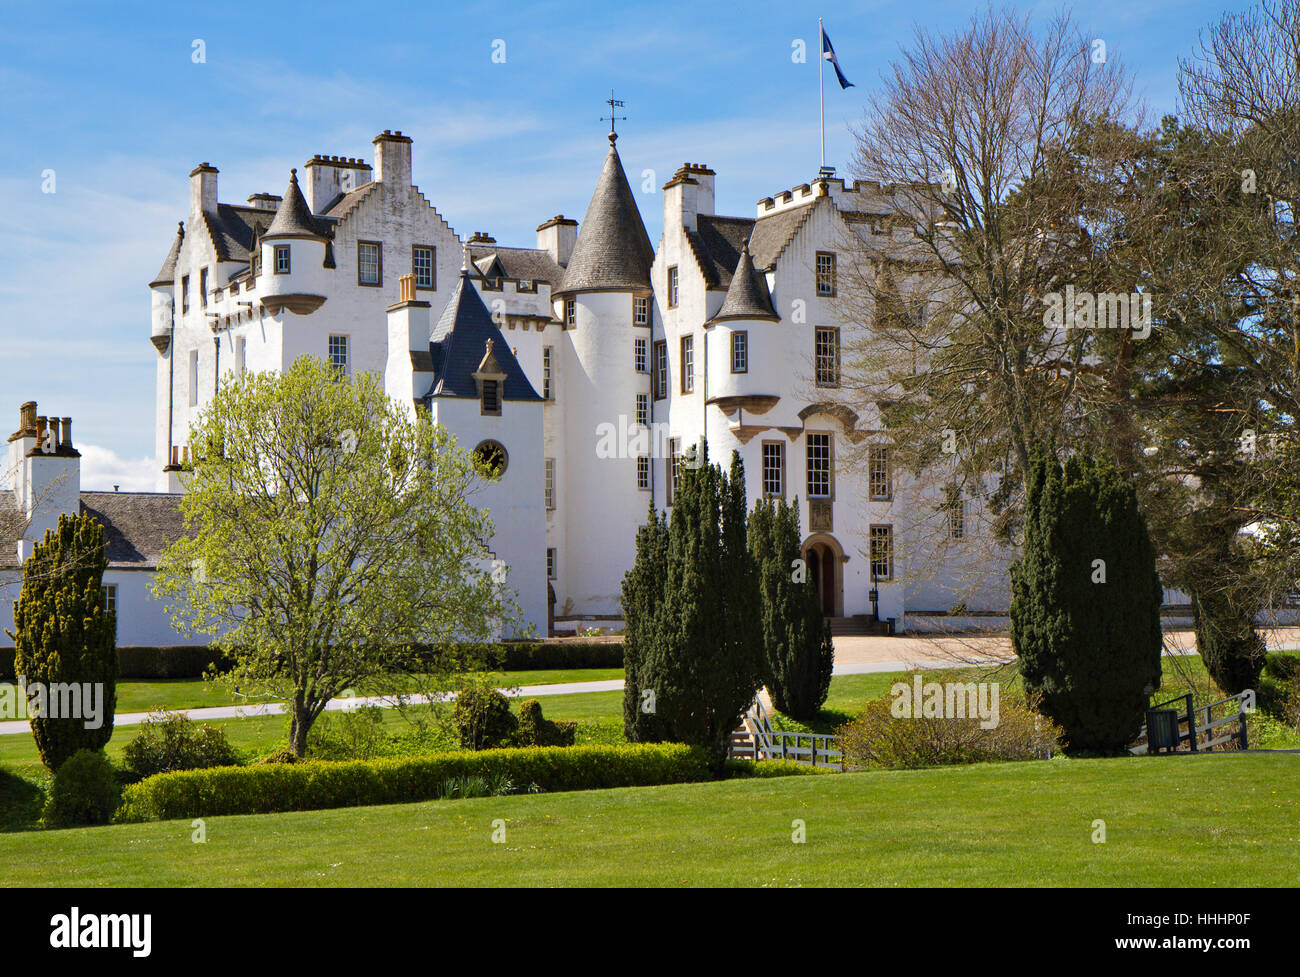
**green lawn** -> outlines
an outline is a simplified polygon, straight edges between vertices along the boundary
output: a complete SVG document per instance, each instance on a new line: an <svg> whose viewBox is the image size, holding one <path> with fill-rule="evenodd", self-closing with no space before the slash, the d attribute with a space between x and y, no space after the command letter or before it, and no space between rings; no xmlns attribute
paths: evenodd
<svg viewBox="0 0 1300 977"><path fill-rule="evenodd" d="M622 725L622 691L548 696L540 696L544 717L554 720L573 720L588 725ZM205 720L206 724L223 729L230 744L238 750L254 753L264 753L287 742L287 716L274 716ZM46 775L31 734L0 735L0 767L27 778L40 779ZM138 725L127 725L115 729L106 751L110 757L119 760L124 746L137 734ZM386 709L382 711L383 724L389 732L396 732L406 725L406 721L396 710ZM606 730L579 729L579 742L611 742L611 737ZM412 713L424 713L428 707L414 707ZM520 682L515 678L517 684L552 684L556 683ZM532 675L541 673L510 673L512 678L524 674ZM603 673L610 670L589 670Z"/></svg>
<svg viewBox="0 0 1300 977"><path fill-rule="evenodd" d="M525 885L966 886L1293 886L1300 883L1300 757L1284 755L1215 756L1030 762L523 796L206 820L207 844L193 844L189 820L0 836L0 863L22 865L21 884L48 886L181 886L208 885L351 886ZM493 820L506 820L506 842L492 843ZM806 825L806 844L792 844L792 821ZM1106 843L1094 843L1094 820L1105 820Z"/></svg>

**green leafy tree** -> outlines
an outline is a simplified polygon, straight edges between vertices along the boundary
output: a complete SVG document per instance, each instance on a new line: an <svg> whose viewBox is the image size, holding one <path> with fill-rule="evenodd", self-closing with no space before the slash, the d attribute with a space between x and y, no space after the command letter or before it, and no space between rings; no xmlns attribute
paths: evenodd
<svg viewBox="0 0 1300 977"><path fill-rule="evenodd" d="M1041 698L1043 712L1064 729L1066 746L1072 752L1121 753L1140 729L1149 692L1160 684L1162 639L1159 614L1162 590L1155 568L1155 554L1133 485L1113 465L1086 455L1071 455L1063 468L1045 449L1036 453L1027 490L1024 554L1012 567L1011 637L1026 691Z"/></svg>
<svg viewBox="0 0 1300 977"><path fill-rule="evenodd" d="M38 751L45 766L53 773L78 750L100 751L112 737L118 672L115 613L106 609L102 580L108 561L102 526L91 515L60 516L56 529L48 531L24 564L22 589L14 610L15 671L30 688L40 683L49 698L48 714L32 716L31 726ZM87 686L98 700L101 720L97 728L87 728L85 693ZM57 716L52 704L57 696L60 712L76 698L82 702L79 716ZM76 688L75 696L58 694L56 687Z"/></svg>
<svg viewBox="0 0 1300 977"><path fill-rule="evenodd" d="M253 373L227 378L191 433L197 459L183 476L186 535L165 550L154 586L157 595L176 600L170 608L178 628L209 634L235 663L231 678L286 697L291 715L290 749L302 757L311 725L332 698L347 690L393 684L400 675L445 676L455 667L453 644L484 641L519 618L513 596L487 565L492 528L486 511L471 505L470 494L488 472L423 413L413 419L388 397L369 373L346 378L315 357L300 357L285 374Z"/></svg>
<svg viewBox="0 0 1300 977"><path fill-rule="evenodd" d="M694 460L683 464L667 527L654 513L638 535L638 560L624 580L624 610L631 645L625 701L625 727L634 742L674 741L705 747L711 753L713 770L720 771L726 756L729 738L762 683L762 653L756 572L748 549L743 466L734 454L729 475L707 461L707 446L702 442Z"/></svg>
<svg viewBox="0 0 1300 977"><path fill-rule="evenodd" d="M761 630L765 661L765 681L776 709L803 721L815 717L828 695L835 658L829 620L823 615L814 586L802 568L801 538L797 501L793 504L760 498L749 518L749 547L759 574L761 601Z"/></svg>

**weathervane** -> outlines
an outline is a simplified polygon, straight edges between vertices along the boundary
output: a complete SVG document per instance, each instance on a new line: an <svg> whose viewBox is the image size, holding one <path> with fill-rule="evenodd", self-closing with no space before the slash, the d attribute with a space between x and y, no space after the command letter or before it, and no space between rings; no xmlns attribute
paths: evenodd
<svg viewBox="0 0 1300 977"><path fill-rule="evenodd" d="M607 105L609 105L611 114L607 120L602 116L601 121L610 121L610 128L609 141L613 144L617 138L615 127L615 121L627 121L627 116L617 117L614 110L618 107L625 107L625 101L614 99L614 92L611 88L611 94L609 99L605 100Z"/></svg>

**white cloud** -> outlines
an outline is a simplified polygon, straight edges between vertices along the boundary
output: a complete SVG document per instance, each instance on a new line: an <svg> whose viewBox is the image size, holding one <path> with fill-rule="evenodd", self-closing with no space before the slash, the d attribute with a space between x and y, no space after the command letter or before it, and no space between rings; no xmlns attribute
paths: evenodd
<svg viewBox="0 0 1300 977"><path fill-rule="evenodd" d="M155 490L154 459L147 457L136 459L121 459L112 449L83 444L77 447L81 454L81 490L112 491L115 484L122 491L146 492Z"/></svg>

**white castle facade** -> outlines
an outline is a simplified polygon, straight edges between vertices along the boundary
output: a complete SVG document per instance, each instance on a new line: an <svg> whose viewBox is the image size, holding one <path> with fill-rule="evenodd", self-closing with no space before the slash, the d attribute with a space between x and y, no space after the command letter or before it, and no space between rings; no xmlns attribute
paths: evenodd
<svg viewBox="0 0 1300 977"><path fill-rule="evenodd" d="M283 196L261 193L236 206L218 200L218 170L204 162L190 173L190 208L150 289L157 368L157 489L138 508L173 509L190 426L229 371L283 369L308 354L381 376L390 396L413 411L423 406L468 449L490 453L503 467L475 500L492 512L495 557L505 563L524 618L540 636L592 623L619 626L621 579L634 560L634 535L651 505L671 510L674 481L697 441L706 437L711 461L727 465L734 449L743 459L751 504L762 495L798 501L808 573L842 632L866 628L866 614L903 628L907 613L1006 610L1005 565L973 589L967 572L990 555L978 505L938 500L895 471L881 420L837 405L842 349L871 325L846 322L836 300L838 251L851 233L880 248L911 231L892 217L887 189L827 176L759 201L753 218L715 215L715 172L685 163L663 187L664 231L657 248L650 243L613 136L582 223L558 215L540 224L533 247L503 246L482 232L462 241L412 181L410 137L387 130L374 139L373 166L353 157L315 156L293 174ZM119 644L158 643L156 621L128 619L162 612L141 603L119 614ZM152 539L133 569L150 574L160 540ZM36 435L24 419L14 437L28 448Z"/></svg>

